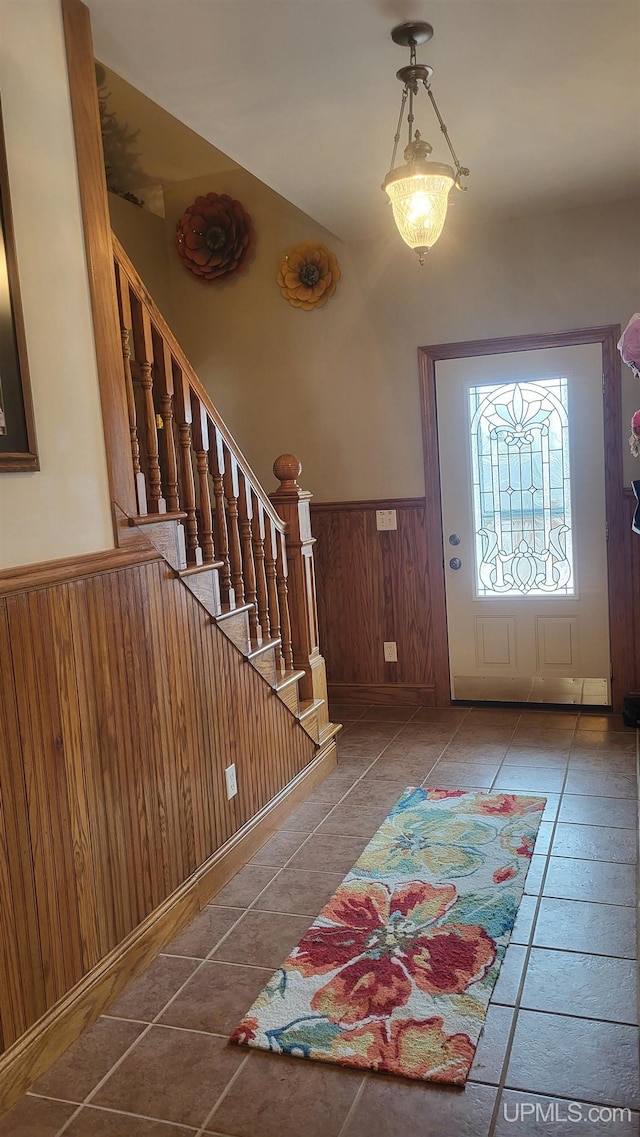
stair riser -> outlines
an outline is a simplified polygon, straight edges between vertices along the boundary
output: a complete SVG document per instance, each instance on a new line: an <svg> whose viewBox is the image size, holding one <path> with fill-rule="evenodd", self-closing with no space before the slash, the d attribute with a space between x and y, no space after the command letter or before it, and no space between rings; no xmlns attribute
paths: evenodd
<svg viewBox="0 0 640 1137"><path fill-rule="evenodd" d="M246 610L241 611L225 616L224 619L218 619L218 626L223 632L239 649L245 656L248 655L250 649L249 628L248 618Z"/></svg>
<svg viewBox="0 0 640 1137"><path fill-rule="evenodd" d="M182 577L184 583L210 614L215 617L219 616L221 611L221 603L218 570L212 568L209 572L201 573L191 576Z"/></svg>
<svg viewBox="0 0 640 1137"><path fill-rule="evenodd" d="M277 675L275 655L275 650L272 648L249 659L253 666L267 681L271 686L275 686L277 681Z"/></svg>

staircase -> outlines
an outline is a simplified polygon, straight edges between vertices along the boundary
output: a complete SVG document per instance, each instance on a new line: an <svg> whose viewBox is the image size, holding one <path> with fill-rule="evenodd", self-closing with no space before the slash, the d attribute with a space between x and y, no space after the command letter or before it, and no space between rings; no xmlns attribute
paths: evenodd
<svg viewBox="0 0 640 1137"><path fill-rule="evenodd" d="M121 516L120 522L151 543L208 614L213 623L273 691L319 747L330 741L341 728L329 722L324 661L318 649L313 544L309 516L309 495L297 485L301 464L292 455L280 455L273 467L281 487L268 497L236 444L119 241L112 234L132 465L137 514Z"/></svg>

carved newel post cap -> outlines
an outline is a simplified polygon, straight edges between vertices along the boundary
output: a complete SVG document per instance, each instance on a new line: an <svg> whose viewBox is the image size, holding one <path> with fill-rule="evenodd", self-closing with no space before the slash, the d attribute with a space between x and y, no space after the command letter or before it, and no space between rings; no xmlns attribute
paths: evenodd
<svg viewBox="0 0 640 1137"><path fill-rule="evenodd" d="M296 456L289 454L283 454L276 459L273 466L273 472L275 476L281 483L280 490L297 490L300 488L297 482L297 478L300 474L302 470L302 465Z"/></svg>

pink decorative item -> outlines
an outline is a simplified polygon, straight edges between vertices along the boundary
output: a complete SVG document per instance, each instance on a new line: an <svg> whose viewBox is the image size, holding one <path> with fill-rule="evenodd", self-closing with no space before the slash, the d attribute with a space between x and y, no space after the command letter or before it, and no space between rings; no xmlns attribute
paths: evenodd
<svg viewBox="0 0 640 1137"><path fill-rule="evenodd" d="M622 361L630 367L636 377L640 378L640 313L635 313L627 324L617 345L621 355Z"/></svg>
<svg viewBox="0 0 640 1137"><path fill-rule="evenodd" d="M633 415L631 421L631 432L629 438L629 443L631 452L634 457L638 457L640 454L640 410L637 410Z"/></svg>

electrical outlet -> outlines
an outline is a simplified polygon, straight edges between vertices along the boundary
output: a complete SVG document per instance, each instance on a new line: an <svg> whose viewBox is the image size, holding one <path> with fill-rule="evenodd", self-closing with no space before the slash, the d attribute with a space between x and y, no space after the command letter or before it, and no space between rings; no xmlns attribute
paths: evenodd
<svg viewBox="0 0 640 1137"><path fill-rule="evenodd" d="M376 522L377 530L384 531L397 530L397 517L395 509L388 509L384 510L376 510Z"/></svg>
<svg viewBox="0 0 640 1137"><path fill-rule="evenodd" d="M236 770L235 763L225 769L225 774L227 793L227 798L230 799L237 795L238 789L237 785Z"/></svg>
<svg viewBox="0 0 640 1137"><path fill-rule="evenodd" d="M397 662L398 657L397 654L397 643L394 641L385 641L383 645L384 651L384 658L385 662Z"/></svg>

